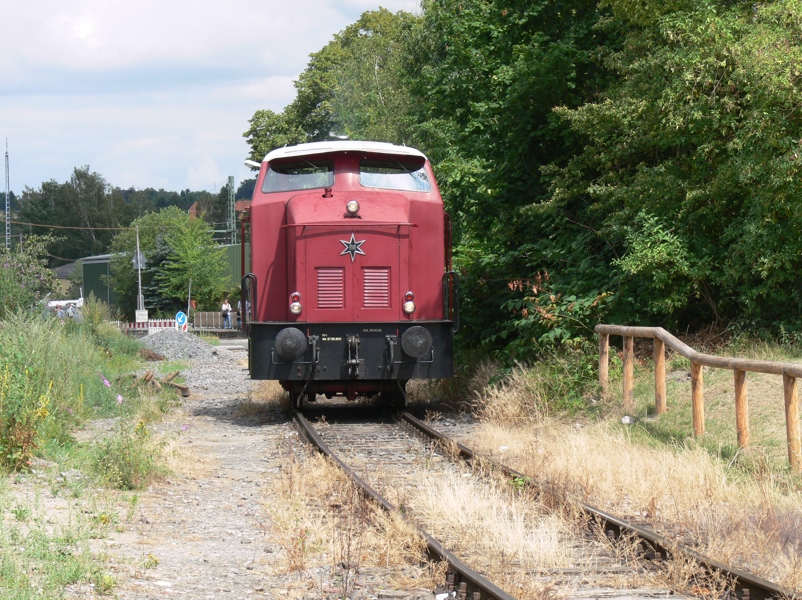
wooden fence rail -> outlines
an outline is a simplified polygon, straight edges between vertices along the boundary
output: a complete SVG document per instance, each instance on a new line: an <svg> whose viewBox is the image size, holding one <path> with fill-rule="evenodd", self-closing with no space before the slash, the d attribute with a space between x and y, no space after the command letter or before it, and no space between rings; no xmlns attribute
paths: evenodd
<svg viewBox="0 0 802 600"><path fill-rule="evenodd" d="M609 336L614 335L623 337L623 402L625 409L630 410L634 407L633 383L634 375L633 338L650 338L654 340L655 408L657 416L666 412L665 350L667 346L691 362L691 392L694 436L701 436L705 433L703 366L732 370L734 374L736 424L739 447L749 448L750 439L746 372L755 372L782 375L784 393L788 456L791 469L796 472L802 471L802 444L800 440L799 407L797 388L797 378L802 376L802 364L714 356L697 352L660 327L635 327L601 324L594 327L599 336L599 380L601 387L608 390Z"/></svg>

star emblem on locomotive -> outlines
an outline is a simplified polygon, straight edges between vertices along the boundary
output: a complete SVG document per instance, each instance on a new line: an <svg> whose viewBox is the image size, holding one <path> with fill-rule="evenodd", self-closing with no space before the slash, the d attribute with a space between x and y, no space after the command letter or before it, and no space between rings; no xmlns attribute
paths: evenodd
<svg viewBox="0 0 802 600"><path fill-rule="evenodd" d="M362 244L364 244L366 240L356 241L354 234L352 232L351 236L350 241L340 240L340 242L344 245L344 249L339 256L341 256L349 253L352 264L355 260L355 256L358 254L365 256L365 252L361 248Z"/></svg>

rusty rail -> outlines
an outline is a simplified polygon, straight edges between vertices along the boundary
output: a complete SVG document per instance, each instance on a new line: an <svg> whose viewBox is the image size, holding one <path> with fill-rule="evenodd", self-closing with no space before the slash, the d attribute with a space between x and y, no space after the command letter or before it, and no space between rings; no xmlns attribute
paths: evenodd
<svg viewBox="0 0 802 600"><path fill-rule="evenodd" d="M426 541L429 551L443 561L447 562L451 571L460 579L457 583L451 578L449 591L458 585L459 594L464 599L470 586L474 600L515 600L515 597L500 588L480 574L469 567L428 533L409 519L402 515L404 519L414 527ZM311 444L330 459L348 475L364 496L371 499L389 513L399 512L397 508L375 490L338 457L332 451L303 414L297 410L292 410L292 416L301 432Z"/></svg>
<svg viewBox="0 0 802 600"><path fill-rule="evenodd" d="M683 560L688 564L696 563L709 572L723 574L732 581L738 598L745 600L767 600L771 599L802 600L802 596L791 590L783 588L765 579L707 557L701 554L684 544L675 542L649 529L630 523L583 502L551 489L550 493L556 494L564 503L573 502L595 522L601 524L605 532L617 539L628 536L640 541L640 546L646 557L650 552L655 559L658 555ZM538 491L543 491L542 484L527 475L489 457L479 457L468 447L451 439L407 412L401 412L400 417L427 436L439 441L447 447L455 447L460 457L468 461L480 460L484 465L492 467Z"/></svg>
<svg viewBox="0 0 802 600"><path fill-rule="evenodd" d="M654 340L655 386L655 411L658 416L666 412L665 350L666 346L691 361L691 394L694 436L701 436L705 434L703 366L732 370L734 374L736 423L738 443L741 448L749 448L750 442L748 401L746 372L755 372L782 375L783 381L788 455L791 471L802 472L802 444L800 440L799 405L797 386L797 378L802 376L802 364L716 356L697 352L660 327L641 327L600 324L594 328L599 335L599 382L603 389L608 390L609 336L614 335L623 336L623 402L625 410L631 410L634 406L633 382L634 378L633 338L650 338Z"/></svg>

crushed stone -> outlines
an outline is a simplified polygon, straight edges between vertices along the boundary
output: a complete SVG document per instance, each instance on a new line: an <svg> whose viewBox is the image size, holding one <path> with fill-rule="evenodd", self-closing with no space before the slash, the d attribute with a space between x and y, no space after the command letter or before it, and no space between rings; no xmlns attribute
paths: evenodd
<svg viewBox="0 0 802 600"><path fill-rule="evenodd" d="M165 328L149 334L142 339L143 344L149 349L162 355L170 360L192 359L202 361L215 361L220 357L219 352L210 344L194 334L184 333L172 328Z"/></svg>

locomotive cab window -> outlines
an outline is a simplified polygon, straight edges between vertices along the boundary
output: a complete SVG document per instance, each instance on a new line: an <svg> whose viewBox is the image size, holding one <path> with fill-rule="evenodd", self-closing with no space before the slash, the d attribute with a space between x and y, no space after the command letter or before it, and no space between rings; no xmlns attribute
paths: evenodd
<svg viewBox="0 0 802 600"><path fill-rule="evenodd" d="M360 163L359 183L364 187L377 188L405 191L426 192L431 191L431 185L422 163L403 163L393 160L386 161L366 160Z"/></svg>
<svg viewBox="0 0 802 600"><path fill-rule="evenodd" d="M330 187L334 184L334 166L332 161L305 161L301 163L275 164L270 165L262 186L262 193L302 190Z"/></svg>

